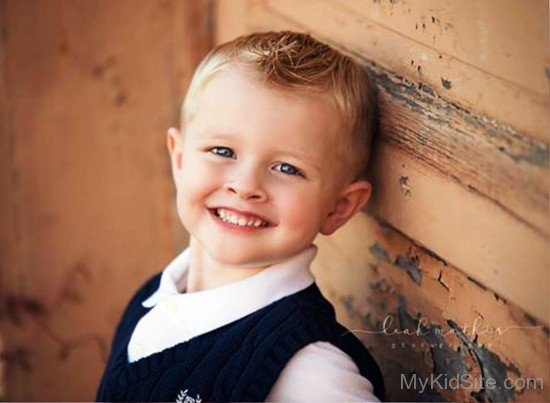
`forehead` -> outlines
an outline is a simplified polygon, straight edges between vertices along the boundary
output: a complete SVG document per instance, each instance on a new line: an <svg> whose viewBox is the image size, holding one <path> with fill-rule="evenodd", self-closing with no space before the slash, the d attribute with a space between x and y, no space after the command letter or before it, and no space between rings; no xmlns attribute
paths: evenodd
<svg viewBox="0 0 550 403"><path fill-rule="evenodd" d="M273 88L261 83L250 73L238 67L230 66L218 72L212 77L198 96L195 112L193 118L188 126L192 135L206 135L220 133L246 138L260 147L265 146L287 149L297 149L310 155L321 154L325 157L329 154L334 155L337 147L343 143L342 119L329 95Z"/></svg>

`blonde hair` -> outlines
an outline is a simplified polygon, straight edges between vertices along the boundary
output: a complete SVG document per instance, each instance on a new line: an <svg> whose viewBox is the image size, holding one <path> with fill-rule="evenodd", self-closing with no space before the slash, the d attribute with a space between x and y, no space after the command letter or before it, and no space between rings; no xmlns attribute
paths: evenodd
<svg viewBox="0 0 550 403"><path fill-rule="evenodd" d="M239 37L216 47L206 56L195 71L182 106L182 114L183 122L190 122L193 117L201 90L205 87L214 74L231 63L244 67L264 84L285 90L301 92L326 93L330 95L346 123L344 130L348 133L347 155L350 159L351 174L354 180L366 178L375 120L373 89L368 74L357 62L326 44L315 39L308 34L289 31L255 33Z"/></svg>

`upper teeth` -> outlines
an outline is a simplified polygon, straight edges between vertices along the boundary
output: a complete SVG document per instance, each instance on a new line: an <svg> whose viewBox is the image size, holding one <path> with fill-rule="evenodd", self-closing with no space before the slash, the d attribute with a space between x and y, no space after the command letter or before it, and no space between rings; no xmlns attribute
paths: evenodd
<svg viewBox="0 0 550 403"><path fill-rule="evenodd" d="M266 222L258 218L246 218L233 213L227 210L221 209L217 209L217 215L224 221L230 222L237 225L242 226L251 226L258 227L267 224Z"/></svg>

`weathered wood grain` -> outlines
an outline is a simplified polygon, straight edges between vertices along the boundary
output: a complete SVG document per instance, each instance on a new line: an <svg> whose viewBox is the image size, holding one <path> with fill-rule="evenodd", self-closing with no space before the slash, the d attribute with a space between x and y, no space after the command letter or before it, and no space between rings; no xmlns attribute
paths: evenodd
<svg viewBox="0 0 550 403"><path fill-rule="evenodd" d="M546 322L549 308L545 302L550 260L547 240L494 203L466 189L446 176L428 168L409 155L386 142L382 141L376 152L374 164L375 189L373 203L369 208L376 212L380 217L430 250L443 257L465 273L517 304L531 314Z"/></svg>
<svg viewBox="0 0 550 403"><path fill-rule="evenodd" d="M432 89L421 83L413 83L395 74L371 64L370 69L374 74L380 97L380 133L384 140L413 156L417 161L433 167L463 186L498 205L530 228L548 238L550 229L547 224L548 213L549 145L518 132L496 121L443 100Z"/></svg>
<svg viewBox="0 0 550 403"><path fill-rule="evenodd" d="M404 389L400 376L410 377L414 373L422 377L443 374L442 378L468 374L473 379L493 377L500 385L506 377L514 379L540 378L546 387L549 381L548 347L548 327L526 314L514 304L503 299L490 288L485 287L462 273L441 257L434 254L374 216L365 214L356 217L331 237L318 237L319 254L313 265L313 270L322 291L336 306L338 318L350 328L370 349L383 368L388 394L388 400L401 401L431 400L435 397L449 401L469 401L474 397L496 401L546 401L550 397L546 389L481 389L479 382L470 388L428 390L423 393L418 389Z"/></svg>
<svg viewBox="0 0 550 403"><path fill-rule="evenodd" d="M480 2L470 0L442 5L436 0L389 2L391 1L355 2L324 0L307 0L296 2L289 0L255 0L249 2L248 24L251 29L270 29L277 18L284 20L287 24L308 31L347 48L398 74L428 85L451 102L495 119L541 141L548 142L550 137L550 88L546 70L550 62L550 40L548 36L548 3L543 0L535 0L526 4L518 2Z"/></svg>

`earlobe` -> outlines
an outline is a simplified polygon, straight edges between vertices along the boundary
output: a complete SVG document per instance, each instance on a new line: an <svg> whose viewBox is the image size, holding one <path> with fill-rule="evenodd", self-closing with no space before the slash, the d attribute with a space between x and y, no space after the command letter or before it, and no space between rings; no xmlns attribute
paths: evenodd
<svg viewBox="0 0 550 403"><path fill-rule="evenodd" d="M371 196L372 186L368 181L358 181L351 184L344 190L339 198L336 202L334 209L328 214L324 221L320 230L320 233L324 235L330 235L346 223L359 211L367 204Z"/></svg>

